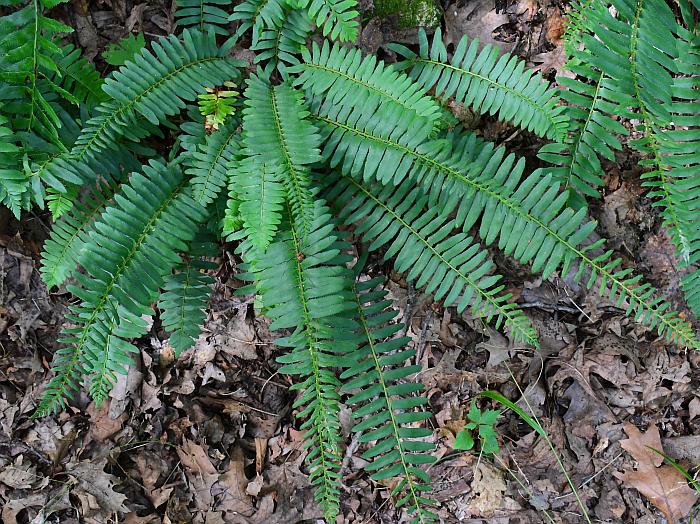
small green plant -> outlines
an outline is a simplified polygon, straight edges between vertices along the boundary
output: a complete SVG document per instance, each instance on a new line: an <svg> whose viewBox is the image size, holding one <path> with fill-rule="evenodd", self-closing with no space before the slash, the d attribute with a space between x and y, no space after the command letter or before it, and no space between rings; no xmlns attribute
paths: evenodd
<svg viewBox="0 0 700 524"><path fill-rule="evenodd" d="M457 434L454 445L454 449L465 451L471 450L474 446L477 440L479 441L479 449L481 454L485 455L498 453L500 449L498 441L498 435L495 429L495 425L500 414L499 410L486 410L482 412L473 400L470 409L467 415L469 421L461 431Z"/></svg>
<svg viewBox="0 0 700 524"><path fill-rule="evenodd" d="M0 201L16 213L47 204L56 220L42 255L42 276L48 286L66 285L75 298L36 417L62 410L85 381L96 403L104 400L136 350L133 340L145 334L155 305L177 355L195 343L205 318L211 280L206 273L217 245L230 242L240 262L239 275L278 335L280 372L297 377L295 409L306 435L308 471L326 520L334 523L339 511L343 443L339 416L341 403L351 404L361 442L373 443L363 454L373 480L399 477L392 494L417 523L437 522L425 466L434 461L427 399L415 377L421 367L381 287L381 279L365 280L362 263L366 251L376 251L434 299L492 323L514 341L538 347L537 332L498 276L488 248L496 248L546 278L557 272L598 291L633 318L681 347L700 348L692 326L597 240L592 239L596 223L587 219L585 201L601 178L595 155L612 156L621 119L644 117L640 148L649 155L652 170L646 175L665 208L664 216L689 270L700 256L697 159L697 32L693 22L698 7L682 1L680 18L661 0L632 3L591 0L580 11L568 37L591 48L590 56L572 44L570 67L580 75L563 95L513 56L464 37L450 54L438 29L431 42L421 30L417 50L393 45L400 62L390 65L349 46L359 30L355 0L246 0L232 8L226 0L180 1L176 16L179 33L155 40L103 79L74 49L60 46L54 35L70 29L43 15L56 1L0 0L16 9L0 19ZM527 173L525 160L461 127L445 107L450 99L552 141L540 153L552 166ZM490 411L470 414L470 436L480 438L483 452L495 449ZM230 55L249 32L255 70ZM683 282L692 308L699 299L696 270ZM658 12L665 25L657 43L652 22ZM143 145L153 135L163 146L157 152ZM314 26L324 37L309 43ZM609 18L612 4L620 18Z"/></svg>

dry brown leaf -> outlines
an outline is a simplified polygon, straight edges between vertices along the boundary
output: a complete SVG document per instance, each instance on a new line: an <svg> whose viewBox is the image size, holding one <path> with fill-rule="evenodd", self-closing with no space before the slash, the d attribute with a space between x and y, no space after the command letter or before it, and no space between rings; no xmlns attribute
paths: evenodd
<svg viewBox="0 0 700 524"><path fill-rule="evenodd" d="M471 39L478 38L482 46L491 44L502 50L505 44L494 39L493 32L499 27L509 22L509 17L504 13L496 13L496 0L475 0L462 5L456 3L447 8L444 13L445 33L444 44L457 44L464 34Z"/></svg>
<svg viewBox="0 0 700 524"><path fill-rule="evenodd" d="M98 508L113 513L129 511L124 504L126 496L114 490L114 484L119 481L116 477L104 471L106 465L107 459L106 458L96 461L85 461L79 463L67 472L78 480L78 496L80 491L94 498L98 504Z"/></svg>
<svg viewBox="0 0 700 524"><path fill-rule="evenodd" d="M177 449L177 453L184 468L192 491L195 496L197 507L202 510L206 510L210 508L213 498L211 491L212 486L218 479L218 474L215 468L203 447L190 440L184 439L183 446Z"/></svg>
<svg viewBox="0 0 700 524"><path fill-rule="evenodd" d="M225 511L228 514L238 514L246 516L251 516L255 511L251 497L246 491L249 483L244 470L245 464L243 453L240 447L235 447L232 455L228 470L220 476L219 480L225 489L221 502L216 509Z"/></svg>
<svg viewBox="0 0 700 524"><path fill-rule="evenodd" d="M689 487L684 476L671 465L662 465L664 458L648 448L653 448L659 451L663 451L659 432L657 426L651 426L646 432L642 433L631 423L625 423L624 428L629 438L620 442L622 448L629 452L637 462L637 469L616 474L616 477L637 490L662 512L665 518L670 522L674 522L690 514L693 506L698 500L699 494Z"/></svg>

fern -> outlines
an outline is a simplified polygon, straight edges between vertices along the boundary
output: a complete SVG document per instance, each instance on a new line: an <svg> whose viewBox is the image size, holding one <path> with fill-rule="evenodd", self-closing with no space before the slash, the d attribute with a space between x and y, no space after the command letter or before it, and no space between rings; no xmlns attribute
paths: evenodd
<svg viewBox="0 0 700 524"><path fill-rule="evenodd" d="M242 63L225 57L229 47L217 47L213 33L204 34L196 31L184 30L181 41L173 35L153 44L153 53L145 49L130 62L106 78L103 89L112 98L96 108L98 115L88 120L82 133L69 153L65 153L42 165L34 172L35 176L48 177L74 184L81 184L95 176L89 163L105 150L114 148L116 140L122 136L140 138L147 129L136 116L141 115L150 123L156 125L183 109L186 101L194 100L199 92L203 91L206 85L218 85L237 76L237 67Z"/></svg>
<svg viewBox="0 0 700 524"><path fill-rule="evenodd" d="M447 50L442 41L441 29L437 28L430 48L424 29L419 31L420 51L418 55L403 46L392 45L392 49L406 58L401 67L410 67L410 74L417 84L426 89L434 89L435 95L447 98L454 97L457 102L463 103L484 114L497 114L502 120L511 121L517 126L532 131L540 136L561 140L566 132L568 120L563 114L564 108L558 102L555 89L549 88L540 75L525 70L525 63L508 53L499 57L499 49L490 45L479 51L479 40L470 41L466 36L462 38L449 62Z"/></svg>
<svg viewBox="0 0 700 524"><path fill-rule="evenodd" d="M358 348L349 355L350 366L339 377L345 381L341 391L354 392L346 402L354 407L353 416L358 422L352 430L359 433L361 442L377 442L362 455L370 462L366 469L373 472L372 478L378 481L398 476L401 480L392 490L392 496L402 495L396 507L406 506L414 517L413 522L427 523L439 521L438 516L428 509L435 502L422 494L430 490L430 477L418 466L433 463L434 444L420 439L431 435L432 431L408 425L430 418L431 413L415 409L423 408L428 402L425 397L415 395L424 389L423 384L402 381L422 369L420 365L399 367L415 355L415 350L403 349L410 339L406 337L392 338L401 328L401 324L387 324L397 315L385 298L386 293L377 287L382 279L375 279L355 283L354 288L358 321Z"/></svg>
<svg viewBox="0 0 700 524"><path fill-rule="evenodd" d="M0 27L17 33L18 53L9 49L13 36L0 35L0 89L0 201L17 213L46 203L57 221L42 254L42 276L49 287L66 283L75 297L37 416L62 409L87 376L90 395L101 403L136 349L133 341L149 330L145 317L158 305L162 326L177 354L193 345L205 320L217 245L210 232L233 244L242 261L242 292L251 292L279 335L281 373L297 376L295 408L305 434L309 475L325 519L333 523L340 512L342 441L339 416L341 398L352 407L370 478L380 482L396 476L392 496L413 522L437 522L426 466L434 461L425 399L413 378L420 370L377 282L354 275L346 234L362 245L357 252L379 251L404 277L442 303L492 323L516 342L538 346L537 333L496 272L488 251L496 249L546 278L556 273L593 288L632 317L680 346L700 348L691 326L604 247L604 240L591 241L596 224L586 218L586 197L597 197L603 178L602 160L613 161L631 120L636 127L631 145L644 154L644 180L670 231L686 274L682 283L692 310L700 311L700 258L698 148L698 68L697 3L679 2L680 21L664 0L587 0L577 5L567 32L568 66L577 78L562 80L560 93L513 56L463 38L450 55L438 30L431 44L421 31L417 53L396 45L400 61L392 66L333 40L352 41L360 29L355 0L243 0L228 16L224 0L179 1L176 17L183 33L156 40L103 80L73 47L60 48L51 38L63 29L41 13L56 0L35 1L0 19ZM446 107L450 99L551 140L538 153L550 166L527 172L525 160L462 129ZM249 30L256 72L229 57L236 40ZM156 158L145 139L153 134L167 163ZM327 40L306 46L314 25Z"/></svg>
<svg viewBox="0 0 700 524"><path fill-rule="evenodd" d="M169 342L177 356L192 346L200 334L202 325L206 315L205 311L210 295L210 287L215 281L206 271L214 269L215 265L204 258L211 258L217 255L216 246L210 241L198 241L192 243L186 259L176 267L174 272L166 278L158 304L164 329L170 334Z"/></svg>
<svg viewBox="0 0 700 524"><path fill-rule="evenodd" d="M193 27L203 32L209 31L219 35L228 36L229 32L226 27L228 23L229 14L221 6L228 6L231 4L230 0L177 0L177 8L175 12L175 18L178 26L187 27Z"/></svg>
<svg viewBox="0 0 700 524"><path fill-rule="evenodd" d="M328 198L339 202L344 208L341 216L348 224L362 220L355 229L371 242L370 250L388 245L385 257L396 257L396 270L407 273L408 280L416 280L416 287L426 287L426 292L435 293L435 299L443 301L446 306L456 304L459 313L470 307L474 314L490 321L495 317L497 326L503 324L516 341L538 345L536 333L523 313L505 301L510 297L499 295L505 286L497 284L501 277L490 273L494 266L483 251L465 233L453 234L455 222L441 214L436 207L427 207L428 199L418 190L405 183L395 188L391 186L381 189L374 187L366 188L352 179L334 180Z"/></svg>
<svg viewBox="0 0 700 524"><path fill-rule="evenodd" d="M319 148L320 137L311 123L306 118L309 112L304 108L301 94L287 85L271 86L257 75L248 79L248 86L245 92L246 104L243 121L244 137L247 155L258 157L258 165L267 164L279 166L281 183L284 187L294 220L301 232L309 229L313 213L313 199L310 187L309 170L308 166L320 160Z"/></svg>
<svg viewBox="0 0 700 524"><path fill-rule="evenodd" d="M240 148L237 121L233 121L205 138L203 144L199 144L197 148L188 155L185 161L186 173L192 177L193 195L196 201L205 207L215 200L227 182L227 169L235 154Z"/></svg>
<svg viewBox="0 0 700 524"><path fill-rule="evenodd" d="M357 6L357 0L296 0L294 7L306 10L309 16L316 24L321 29L324 36L329 36L332 40L348 41L355 42L359 31L359 24L356 19L359 14L355 9Z"/></svg>
<svg viewBox="0 0 700 524"><path fill-rule="evenodd" d="M340 449L339 392L340 383L332 369L337 365L343 353L352 348L352 342L347 340L348 330L355 327L352 317L353 305L348 287L348 270L344 264L346 258L339 253L345 246L339 243L327 210L317 199L309 229L304 235L293 223L259 258L254 270L264 304L270 304L267 315L272 319L271 329L292 328L292 335L277 340L278 345L291 348L290 352L277 359L282 365L280 372L299 376L301 380L291 388L301 392L293 407L302 409L296 415L305 419L301 428L307 430L305 435L311 483L315 488L315 496L322 508L327 522L335 522L339 503L339 472L342 455Z"/></svg>
<svg viewBox="0 0 700 524"><path fill-rule="evenodd" d="M41 256L40 270L43 281L49 288L60 285L72 274L76 271L80 255L89 240L89 234L93 229L95 220L114 191L114 187L107 187L100 190L94 190L83 197L82 201L73 205L70 213L64 215L54 223L50 237L45 241Z"/></svg>
<svg viewBox="0 0 700 524"><path fill-rule="evenodd" d="M79 286L69 286L69 290L83 301L78 305L71 306L71 319L78 327L64 329L62 342L70 345L58 351L53 364L54 376L47 386L37 411L38 415L50 413L64 406L67 397L77 390L81 374L90 374L96 401L103 400L114 377L112 372L124 362L124 345L115 339L121 339L119 328L135 330L132 325L140 325L135 319L148 312L166 275L179 259L177 252L186 250L186 243L192 240L198 226L205 218L204 210L188 193L180 171L173 167L153 162L143 168L144 174L134 174L115 199L114 205L107 208L95 223L78 261L86 273L75 273ZM105 346L104 339L111 336L111 346Z"/></svg>

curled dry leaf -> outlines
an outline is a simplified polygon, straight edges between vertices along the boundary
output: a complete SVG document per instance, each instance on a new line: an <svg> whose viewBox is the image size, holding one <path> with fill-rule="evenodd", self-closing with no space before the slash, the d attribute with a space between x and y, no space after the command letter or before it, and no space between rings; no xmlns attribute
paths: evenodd
<svg viewBox="0 0 700 524"><path fill-rule="evenodd" d="M698 493L690 488L682 474L670 465L662 465L664 460L662 456L651 450L663 451L659 432L657 426L651 426L646 432L642 433L631 423L625 423L624 429L629 438L620 442L622 448L629 452L637 462L637 470L629 470L615 475L629 486L636 489L663 513L668 522L675 522L679 519L688 516L699 497Z"/></svg>

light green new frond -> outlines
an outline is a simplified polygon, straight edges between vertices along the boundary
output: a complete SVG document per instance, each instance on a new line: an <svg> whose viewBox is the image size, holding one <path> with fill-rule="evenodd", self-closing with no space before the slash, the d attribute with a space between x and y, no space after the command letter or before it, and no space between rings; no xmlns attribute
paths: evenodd
<svg viewBox="0 0 700 524"><path fill-rule="evenodd" d="M193 345L201 333L201 327L206 317L206 309L211 293L211 286L215 279L205 272L216 268L215 264L205 259L217 256L217 246L205 237L204 241L197 240L192 243L184 261L177 266L172 274L166 277L158 303L163 327L170 334L169 343L175 351L176 357Z"/></svg>
<svg viewBox="0 0 700 524"><path fill-rule="evenodd" d="M499 283L501 276L492 274L494 266L487 253L465 233L454 233L458 226L455 221L440 213L437 206L428 206L428 198L408 181L396 187L363 184L350 177L333 179L326 198L342 206L341 217L348 224L357 223L356 231L371 242L369 249L374 250L386 245L385 259L396 257L395 266L397 271L405 272L407 280L415 281L417 287L423 288L446 306L455 305L460 313L468 308L475 316L482 317L488 322L494 319L496 327L504 326L515 342L525 342L538 346L537 335L526 316L513 304L507 302L511 295L501 295L504 285Z"/></svg>
<svg viewBox="0 0 700 524"><path fill-rule="evenodd" d="M108 186L100 189L93 189L78 202L73 205L71 211L54 222L49 238L45 241L41 255L41 261L40 270L42 279L48 288L62 284L69 276L77 270L79 257L97 218L103 209L105 203L112 195L114 191L113 187Z"/></svg>
<svg viewBox="0 0 700 524"><path fill-rule="evenodd" d="M305 420L301 427L306 431L305 436L311 485L315 487L315 496L322 508L326 522L335 522L339 508L339 471L342 458L339 413L339 382L332 369L343 362L342 355L354 346L347 338L357 327L351 317L355 307L350 292L352 275L345 265L347 257L340 254L347 246L337 241L327 208L317 199L314 209L314 216L309 231L303 236L293 224L288 231L280 231L277 238L259 258L253 268L263 302L268 308L267 314L272 320L271 329L293 329L293 334L277 340L278 345L291 348L290 352L277 359L283 365L278 372L300 376L300 381L291 388L301 392L293 407L301 409L296 416Z"/></svg>
<svg viewBox="0 0 700 524"><path fill-rule="evenodd" d="M72 314L68 317L77 327L64 328L62 342L70 346L57 351L53 366L54 376L47 385L35 416L45 415L65 406L66 397L71 396L79 386L79 378L88 371L95 373L92 381L97 384L111 383L110 372L114 366L101 367L97 364L104 361L107 348L104 344L106 335L116 336L114 310L118 303L117 313L123 311L125 322L149 312L165 277L180 260L178 252L186 250L199 226L206 218L205 210L191 198L179 170L174 166L168 166L152 161L150 165L143 167L143 174L135 173L114 197L113 202L95 223L80 255L79 262L85 272L75 274L78 286L69 286L69 291L82 300L80 304L71 306ZM120 318L116 325L122 326ZM107 356L107 362L114 362Z"/></svg>
<svg viewBox="0 0 700 524"><path fill-rule="evenodd" d="M223 8L232 5L232 0L177 0L177 8L174 14L176 23L179 27L193 27L203 32L210 31L216 34L224 36L228 36L229 32L227 28L229 15Z"/></svg>
<svg viewBox="0 0 700 524"><path fill-rule="evenodd" d="M319 123L324 125L324 156L330 159L332 166L340 165L346 174L365 179L379 178L384 184L392 180L395 185L409 176L423 187L433 203L446 215L456 208L455 223L466 231L479 221L479 235L488 245L497 241L499 249L523 263L531 263L533 270L542 273L545 278L558 270L565 275L574 264L579 264L578 279L590 270L589 288L597 284L600 294L607 294L629 313L634 312L635 319L682 346L695 347L699 345L689 324L667 309L668 304L653 296L654 290L647 284L639 284L639 276L629 277L631 270L618 268L620 259L610 261L611 251L598 256L591 253L602 245L603 240L584 247L583 243L595 227L594 223L585 221L585 208L576 212L566 207L567 194L559 192L559 185L550 175L538 170L523 180L524 160L515 161L514 155L506 156L503 148L496 149L468 134L415 144L411 142L412 135L399 128L392 130L389 123L374 120L356 111L351 114L326 103L314 106Z"/></svg>
<svg viewBox="0 0 700 524"><path fill-rule="evenodd" d="M232 88L236 86L233 82L225 81L222 87L216 88L207 88L205 93L198 95L198 104L200 112L205 118L205 130L210 132L218 130L220 126L224 124L235 111L236 100L239 93Z"/></svg>
<svg viewBox="0 0 700 524"><path fill-rule="evenodd" d="M272 241L282 219L285 196L285 190L281 181L282 171L279 166L271 163L261 164L257 157L248 157L237 164L232 171L232 178L238 201L238 216L242 221L246 236L259 251L264 253Z"/></svg>
<svg viewBox="0 0 700 524"><path fill-rule="evenodd" d="M303 50L304 62L289 71L302 74L295 80L295 85L302 85L315 96L323 95L325 99L335 104L361 109L366 114L377 113L377 118L402 119L405 126L424 127L426 121L436 128L441 112L439 104L426 94L426 90L415 83L406 75L386 66L373 55L363 57L360 49L346 47L337 43L331 45L325 40L321 48L314 42L311 51Z"/></svg>
<svg viewBox="0 0 700 524"><path fill-rule="evenodd" d="M470 41L466 35L461 39L452 58L448 60L447 50L442 40L441 29L437 28L430 48L424 29L419 32L420 50L418 55L403 46L391 46L407 59L399 64L410 68L410 76L425 89L434 89L435 96L449 98L453 97L457 102L466 104L482 114L497 115L501 120L512 121L516 126L532 131L540 136L561 140L567 135L568 119L556 93L541 76L525 68L525 62L505 52L499 59L499 49L490 45L478 52L479 40Z"/></svg>
<svg viewBox="0 0 700 524"><path fill-rule="evenodd" d="M405 507L413 517L412 522L426 524L439 522L439 517L429 508L436 503L423 494L431 490L430 477L419 466L434 463L434 444L423 439L433 434L429 429L413 427L413 423L425 420L433 415L424 410L429 400L423 396L417 396L424 388L422 384L413 381L408 378L421 370L420 366L404 364L415 355L415 350L406 350L409 337L391 338L401 330L401 324L390 324L397 314L391 307L391 301L385 300L386 292L380 289L381 278L356 283L354 287L358 319L358 348L349 355L347 368L340 377L343 382L342 391L352 396L346 402L353 407L353 418L358 422L352 430L361 434L360 442L374 442L362 456L369 464L364 468L371 472L371 478L378 481L398 476L399 481L392 491L392 496L399 497L397 507Z"/></svg>
<svg viewBox="0 0 700 524"><path fill-rule="evenodd" d="M227 182L227 172L229 164L241 148L240 135L238 128L238 122L234 120L209 135L205 135L205 142L187 154L185 160L185 173L191 177L194 199L201 205L205 207L216 199Z"/></svg>
<svg viewBox="0 0 700 524"><path fill-rule="evenodd" d="M309 16L321 30L324 36L329 37L333 40L347 41L354 42L359 32L359 24L357 20L359 14L356 9L357 5L357 0L289 0L294 7L308 11Z"/></svg>
<svg viewBox="0 0 700 524"><path fill-rule="evenodd" d="M172 35L152 44L153 52L145 49L130 62L110 75L105 81L103 89L112 99L96 107L97 115L87 121L84 129L70 152L63 154L40 166L35 176L48 177L78 185L94 177L95 173L89 162L97 158L102 151L116 148L116 140L123 136L139 140L149 131L139 119L140 115L151 125L157 125L185 108L185 102L194 100L207 86L220 84L237 76L241 62L227 58L228 47L217 47L214 34L210 33L205 34L194 30L184 30L181 40Z"/></svg>
<svg viewBox="0 0 700 524"><path fill-rule="evenodd" d="M308 231L313 214L313 196L310 184L309 166L320 160L320 135L308 118L309 113L305 106L301 93L286 84L272 86L258 76L253 76L248 79L248 87L245 92L246 106L243 119L244 139L247 155L257 157L257 165L268 164L280 167L280 180L285 189L295 223L303 231Z"/></svg>

